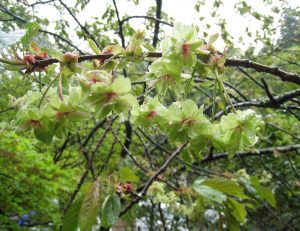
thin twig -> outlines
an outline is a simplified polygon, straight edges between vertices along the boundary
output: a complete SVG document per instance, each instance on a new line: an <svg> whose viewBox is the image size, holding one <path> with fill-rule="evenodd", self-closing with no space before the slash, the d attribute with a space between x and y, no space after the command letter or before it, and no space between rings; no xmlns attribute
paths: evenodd
<svg viewBox="0 0 300 231"><path fill-rule="evenodd" d="M283 153L298 150L300 150L300 144L297 144L293 145L281 146L275 147L271 147L259 149L250 150L250 151L237 152L233 157L233 158L238 157L260 156L262 155L273 154L276 150L276 152ZM215 154L211 157L205 157L201 162L201 163L205 163L221 159L228 158L228 153L224 152L225 153L219 153Z"/></svg>

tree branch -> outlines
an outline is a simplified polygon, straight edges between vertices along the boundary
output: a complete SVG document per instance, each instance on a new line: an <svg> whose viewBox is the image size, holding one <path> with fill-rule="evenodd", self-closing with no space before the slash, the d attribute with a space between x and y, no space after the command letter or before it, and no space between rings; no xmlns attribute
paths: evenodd
<svg viewBox="0 0 300 231"><path fill-rule="evenodd" d="M0 114L6 112L7 111L14 110L16 108L14 107L8 107L8 108L1 110L0 109Z"/></svg>
<svg viewBox="0 0 300 231"><path fill-rule="evenodd" d="M173 27L173 24L166 22L158 18L153 17L149 16L139 16L135 15L137 16L130 16L122 20L121 23L124 24L125 22L130 20L133 19L137 18L137 19L141 18L151 20L158 22L162 24L169 25L167 26Z"/></svg>
<svg viewBox="0 0 300 231"><path fill-rule="evenodd" d="M182 144L184 145L179 146L168 158L160 168L156 171L154 175L151 176L145 184L143 188L139 194L139 197L134 198L131 202L132 203L128 204L120 214L119 216L121 217L122 216L143 198L146 194L149 188L159 175L163 173L175 157L179 155L181 151L185 148L186 144Z"/></svg>
<svg viewBox="0 0 300 231"><path fill-rule="evenodd" d="M275 151L283 153L298 150L300 150L300 144L294 144L296 145L292 145L273 147L263 148L261 149L257 149L249 151L238 152L233 156L234 158L239 157L259 156L269 154L273 154ZM225 153L217 153L210 157L205 157L201 162L201 163L205 163L217 160L226 158L228 157L228 153L224 152Z"/></svg>
<svg viewBox="0 0 300 231"><path fill-rule="evenodd" d="M48 31L40 29L39 32L51 35L54 37L55 37L63 41L69 45L71 47L77 50L81 55L85 53L83 52L82 52L79 48L74 45L69 41L61 36L55 33ZM7 9L0 3L0 7L4 10L3 11L12 17L25 24L27 23L27 21L16 15L11 12ZM58 60L57 61L58 63Z"/></svg>
<svg viewBox="0 0 300 231"><path fill-rule="evenodd" d="M107 134L111 129L111 126L116 118L117 117L113 118L107 126L99 140L94 150L88 160L87 163L85 170L78 183L76 188L72 194L68 203L64 211L64 215L66 212L69 208L74 200L76 196L83 184L89 172L92 165L92 162L95 156L95 155L102 144Z"/></svg>
<svg viewBox="0 0 300 231"><path fill-rule="evenodd" d="M282 81L292 82L298 84L300 84L300 76L296 74L292 73L289 73L282 70L277 67L272 67L266 66L262 64L253 62L249 60L237 59L227 59L225 63L225 66L240 66L254 69L259 72L263 72L271 74L280 77ZM96 55L82 55L78 57L78 62L79 62L96 59L108 59L112 57L114 55L110 54L100 54ZM49 59L41 60L37 60L34 65L34 68L40 68L45 67L54 63L58 63L60 61L59 60L51 58ZM158 58L162 57L162 53L160 52L149 52L145 54L141 57L154 58ZM262 88L264 86L260 84Z"/></svg>
<svg viewBox="0 0 300 231"><path fill-rule="evenodd" d="M152 45L155 47L157 46L158 38L159 31L160 21L157 21L156 19L155 23L154 34L153 41ZM157 19L161 19L161 14L162 4L162 0L156 0L156 17Z"/></svg>
<svg viewBox="0 0 300 231"><path fill-rule="evenodd" d="M76 22L85 33L92 39L99 49L100 49L100 47L97 41L93 35L88 31L86 27L82 25L76 17L68 6L61 0L59 0L59 1L68 12L71 16Z"/></svg>
<svg viewBox="0 0 300 231"><path fill-rule="evenodd" d="M300 96L300 88L293 91L291 91L281 95L273 97L276 102L276 104L273 103L269 98L255 99L254 100L239 102L232 105L236 108L238 108L251 106L260 107L267 107L276 108L280 106L282 104L292 99L293 98ZM216 119L223 115L225 111L226 110L222 110L215 115L215 119ZM225 108L228 110L230 110L231 106L230 105Z"/></svg>
<svg viewBox="0 0 300 231"><path fill-rule="evenodd" d="M125 40L123 32L123 24L121 20L120 19L119 12L117 7L116 2L117 1L113 0L114 7L115 9L118 22L119 28L119 32L118 32L121 39L121 43L123 48L125 48Z"/></svg>
<svg viewBox="0 0 300 231"><path fill-rule="evenodd" d="M277 67L273 66L267 66L250 60L244 59L226 59L225 66L233 66L237 67L237 66L246 68L250 68L254 69L259 72L262 72L271 74L275 76L277 76L283 81L292 82L298 84L300 84L300 76L296 74L292 73L289 73L282 70Z"/></svg>
<svg viewBox="0 0 300 231"><path fill-rule="evenodd" d="M39 4L43 5L41 4L46 4L56 1L54 0L48 0L44 1L38 1L34 3L30 4L29 4L24 1L19 1L24 5L30 7L34 7L36 5L41 5Z"/></svg>

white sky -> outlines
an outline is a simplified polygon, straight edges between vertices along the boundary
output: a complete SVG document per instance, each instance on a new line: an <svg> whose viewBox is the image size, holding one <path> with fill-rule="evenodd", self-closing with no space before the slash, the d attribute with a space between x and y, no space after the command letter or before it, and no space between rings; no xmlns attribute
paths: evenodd
<svg viewBox="0 0 300 231"><path fill-rule="evenodd" d="M207 0L205 6L201 7L199 14L194 7L197 0L163 0L162 11L166 13L177 21L188 25L195 24L199 25L202 29L210 34L213 34L219 31L219 27L217 25L219 19L224 18L227 23L227 28L230 35L233 36L237 48L244 50L255 40L247 36L244 28L249 27L250 31L255 35L256 31L259 30L261 22L248 15L241 16L234 8L235 3L239 0L223 0L224 4L220 9L221 14L218 19L210 17L213 0ZM59 20L62 17L70 22L70 33L74 39L73 43L86 49L87 45L86 41L75 40L76 36L75 28L77 25L73 18L66 12L64 15L60 15L54 7L39 5L34 10L42 17L44 17L51 21ZM140 0L140 4L136 6L132 3L126 0L116 0L119 10L121 19L126 14L130 16L137 15L145 15L150 6L155 6L155 0ZM100 18L105 11L107 4L113 2L110 0L91 0L85 10L78 13L77 17L83 25L85 21L90 22L93 16ZM272 5L266 5L265 6L262 0L248 0L247 3L254 7L255 10L260 13L264 13L267 15L276 16L271 10L271 6L281 6L281 0L273 0ZM135 29L144 29L144 19L132 19L130 22L131 26ZM300 7L300 0L290 0L289 3L293 8ZM220 38L215 45L219 50L223 49L225 45L223 41ZM64 0L64 3L70 6L74 6L76 0ZM172 30L167 26L160 25L165 29L166 35ZM212 27L208 30L203 26L208 22ZM238 41L241 36L245 44ZM204 16L204 21L200 22L199 18ZM262 47L262 44L257 43L256 47ZM54 24L49 29L54 31ZM35 2L35 0L30 0L27 2ZM277 14L277 20L279 19Z"/></svg>

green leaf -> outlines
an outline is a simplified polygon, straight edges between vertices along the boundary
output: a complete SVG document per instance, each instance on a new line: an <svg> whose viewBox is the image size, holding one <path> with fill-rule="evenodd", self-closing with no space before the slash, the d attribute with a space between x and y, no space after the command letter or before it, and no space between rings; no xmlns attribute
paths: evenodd
<svg viewBox="0 0 300 231"><path fill-rule="evenodd" d="M1 31L0 32L0 50L7 48L12 45L13 45L19 41L23 37L26 32L26 31L22 29L23 30L18 30L12 31L8 33Z"/></svg>
<svg viewBox="0 0 300 231"><path fill-rule="evenodd" d="M259 182L258 178L256 176L252 176L250 181L251 181L252 186L257 190L257 192L261 198L267 201L271 206L276 207L276 200L274 195L271 190L266 187L262 186Z"/></svg>
<svg viewBox="0 0 300 231"><path fill-rule="evenodd" d="M108 228L112 227L113 225L117 220L119 216L121 208L121 204L120 199L118 195L114 193L106 197L106 198L103 204L102 209L101 222L101 226Z"/></svg>
<svg viewBox="0 0 300 231"><path fill-rule="evenodd" d="M51 144L53 137L53 131L52 129L44 128L35 128L34 130L34 134L37 139L45 143L46 144Z"/></svg>
<svg viewBox="0 0 300 231"><path fill-rule="evenodd" d="M229 210L228 212L228 208L226 212L226 217L228 229L230 231L240 231L240 225L239 223L235 218L230 212Z"/></svg>
<svg viewBox="0 0 300 231"><path fill-rule="evenodd" d="M191 116L195 115L198 111L198 107L196 103L192 100L188 99L189 100L183 101L181 107L182 105L182 111L185 117L186 116Z"/></svg>
<svg viewBox="0 0 300 231"><path fill-rule="evenodd" d="M228 197L228 199L226 203L227 206L230 210L232 214L238 222L243 223L245 223L245 220L247 212L246 211L243 205L235 200Z"/></svg>
<svg viewBox="0 0 300 231"><path fill-rule="evenodd" d="M134 182L135 183L139 181L139 177L136 175L135 174L132 169L131 169L127 167L123 167L120 171L120 176L122 181L126 182L126 181L130 182Z"/></svg>
<svg viewBox="0 0 300 231"><path fill-rule="evenodd" d="M213 44L218 38L219 36L217 32L216 34L214 34L209 37L208 44L209 45Z"/></svg>
<svg viewBox="0 0 300 231"><path fill-rule="evenodd" d="M101 52L101 50L100 50L92 39L88 39L88 42L90 47L93 51L95 54L100 54Z"/></svg>
<svg viewBox="0 0 300 231"><path fill-rule="evenodd" d="M120 78L116 79L112 84L112 87L113 91L118 92L116 93L123 94L129 92L131 89L131 83L129 79L130 78Z"/></svg>
<svg viewBox="0 0 300 231"><path fill-rule="evenodd" d="M79 212L79 219L78 223L81 231L89 231L91 230L93 225L95 224L99 208L99 182L95 181L91 186L87 193L86 194Z"/></svg>
<svg viewBox="0 0 300 231"><path fill-rule="evenodd" d="M40 28L39 24L36 22L31 22L27 24L26 25L26 32L24 36L23 36L21 40L23 47L24 48L28 45L32 38L36 36Z"/></svg>
<svg viewBox="0 0 300 231"><path fill-rule="evenodd" d="M75 200L67 211L63 219L62 227L62 231L76 231L78 227L78 219L80 210L84 197L83 195L79 197L79 198Z"/></svg>
<svg viewBox="0 0 300 231"><path fill-rule="evenodd" d="M156 50L154 46L153 46L149 43L148 42L144 42L143 41L142 46L149 51L155 51Z"/></svg>
<svg viewBox="0 0 300 231"><path fill-rule="evenodd" d="M248 199L249 198L248 196L244 194L244 191L242 187L241 187L235 182L231 180L225 179L227 178L218 177L216 178L204 180L203 184L221 192L244 199Z"/></svg>
<svg viewBox="0 0 300 231"><path fill-rule="evenodd" d="M202 196L207 199L214 202L220 203L220 204L226 201L227 197L226 194L223 193L208 186L204 185L203 184L203 180L196 180L193 185L194 190Z"/></svg>

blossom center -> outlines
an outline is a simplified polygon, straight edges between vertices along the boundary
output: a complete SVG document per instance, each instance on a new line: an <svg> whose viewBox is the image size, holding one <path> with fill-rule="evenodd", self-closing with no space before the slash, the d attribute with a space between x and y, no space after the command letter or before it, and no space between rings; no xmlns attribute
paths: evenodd
<svg viewBox="0 0 300 231"><path fill-rule="evenodd" d="M148 113L147 118L147 119L151 119L158 114L157 113L156 111L152 111Z"/></svg>
<svg viewBox="0 0 300 231"><path fill-rule="evenodd" d="M118 96L118 94L114 92L108 92L110 93L106 93L106 98L108 103L110 103L114 98Z"/></svg>
<svg viewBox="0 0 300 231"><path fill-rule="evenodd" d="M42 126L39 120L33 120L33 119L29 121L29 125L33 127L38 128L42 127Z"/></svg>
<svg viewBox="0 0 300 231"><path fill-rule="evenodd" d="M181 121L181 125L184 125L191 126L197 121L191 118L186 118Z"/></svg>
<svg viewBox="0 0 300 231"><path fill-rule="evenodd" d="M187 58L188 57L190 52L190 48L189 44L185 44L185 42L182 46L182 53L184 58Z"/></svg>

